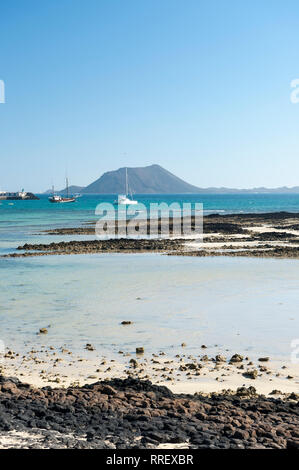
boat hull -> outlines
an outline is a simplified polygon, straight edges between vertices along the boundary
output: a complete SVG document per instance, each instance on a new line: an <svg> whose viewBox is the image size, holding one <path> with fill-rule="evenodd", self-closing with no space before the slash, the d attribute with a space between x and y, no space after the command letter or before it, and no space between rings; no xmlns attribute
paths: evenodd
<svg viewBox="0 0 299 470"><path fill-rule="evenodd" d="M118 199L114 201L115 206L116 205L125 206L130 205L134 205L138 204L138 201L131 199L126 195L118 195Z"/></svg>
<svg viewBox="0 0 299 470"><path fill-rule="evenodd" d="M58 199L49 198L49 201L52 203L68 203L75 202L76 200L76 198L62 198L58 200Z"/></svg>
<svg viewBox="0 0 299 470"><path fill-rule="evenodd" d="M114 204L118 206L134 205L137 205L138 203L137 201L121 202L115 201Z"/></svg>

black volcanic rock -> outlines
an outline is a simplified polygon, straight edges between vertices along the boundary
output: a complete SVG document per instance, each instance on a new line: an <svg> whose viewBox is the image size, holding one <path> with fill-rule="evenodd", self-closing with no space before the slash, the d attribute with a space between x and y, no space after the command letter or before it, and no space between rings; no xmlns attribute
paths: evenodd
<svg viewBox="0 0 299 470"><path fill-rule="evenodd" d="M299 447L298 428L299 419L298 408L298 400L266 398L265 396L252 394L252 388L242 390L242 398L235 394L224 393L207 396L197 395L173 394L168 388L132 378L98 382L80 387L57 388L45 387L38 389L23 383L17 379L0 376L0 443L6 443L9 436L10 443L5 445L14 448L12 431L24 433L23 446L34 448L143 448L155 448L161 443L187 443L188 448L264 448L295 449Z"/></svg>

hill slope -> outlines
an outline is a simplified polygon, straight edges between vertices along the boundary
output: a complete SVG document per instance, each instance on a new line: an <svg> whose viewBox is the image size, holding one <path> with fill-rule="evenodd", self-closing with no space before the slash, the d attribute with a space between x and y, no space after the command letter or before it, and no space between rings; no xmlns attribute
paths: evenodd
<svg viewBox="0 0 299 470"><path fill-rule="evenodd" d="M80 186L72 185L70 186L69 187L69 194L73 194L80 193L83 188L84 190L84 187ZM66 194L66 187L65 189L57 191L55 191L56 194L60 194L62 195ZM48 189L44 194L52 194L52 189Z"/></svg>
<svg viewBox="0 0 299 470"><path fill-rule="evenodd" d="M128 168L129 187L135 194L299 194L299 186L293 187L288 187L270 188L262 187L246 189L219 187L214 187L200 188L189 184L157 164L155 164L145 167ZM78 193L85 194L123 194L125 191L125 167L104 173L101 177L86 187L78 186L69 186L69 193L74 194ZM57 191L57 194L65 194L66 190ZM44 194L52 193L52 190L48 190Z"/></svg>
<svg viewBox="0 0 299 470"><path fill-rule="evenodd" d="M199 188L189 184L174 175L157 164L145 167L127 168L128 174L129 186L134 193L141 194L172 194L193 193L197 193ZM125 192L125 166L115 171L106 172L98 179L80 191L85 194L120 194Z"/></svg>

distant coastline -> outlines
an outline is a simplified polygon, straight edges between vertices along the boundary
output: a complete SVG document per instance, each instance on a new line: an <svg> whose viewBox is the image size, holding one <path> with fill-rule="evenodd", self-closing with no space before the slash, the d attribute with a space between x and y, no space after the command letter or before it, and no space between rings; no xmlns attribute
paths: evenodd
<svg viewBox="0 0 299 470"><path fill-rule="evenodd" d="M38 197L34 194L30 192L23 192L25 191L18 192L14 192L0 191L0 200L39 200L39 197Z"/></svg>
<svg viewBox="0 0 299 470"><path fill-rule="evenodd" d="M87 186L80 186L74 185L69 187L70 193L76 193L94 195L111 195L122 194L125 190L125 172L127 168L131 189L134 194L140 195L163 194L167 195L200 194L299 194L299 186L291 187L284 186L275 188L258 187L246 189L240 188L212 187L203 188L192 185L183 180L157 164L154 164L149 166L143 167L130 168L124 167L114 171L110 171L105 173L99 178ZM67 189L62 189L56 194L64 194ZM52 193L52 189L48 189L44 194Z"/></svg>
<svg viewBox="0 0 299 470"><path fill-rule="evenodd" d="M133 193L139 195L149 196L153 194L158 195L195 195L197 194L202 195L206 194L208 195L219 194L228 195L253 194L260 195L264 194L267 195L278 194L282 195L287 194L299 194L299 186L294 187L262 188L235 189L237 188L198 188L198 191L196 193L192 192L188 193L189 192L182 193L178 192L168 193ZM99 192L91 193L84 193L84 187L75 186L73 187L77 189L70 192L79 192L79 191L83 194L87 194L91 196L104 195L117 195L117 193L108 193L110 192L103 193ZM48 190L38 194L45 195L51 194L52 190ZM64 194L66 190L62 189L62 190L57 191L57 194ZM72 190L73 186L69 188Z"/></svg>

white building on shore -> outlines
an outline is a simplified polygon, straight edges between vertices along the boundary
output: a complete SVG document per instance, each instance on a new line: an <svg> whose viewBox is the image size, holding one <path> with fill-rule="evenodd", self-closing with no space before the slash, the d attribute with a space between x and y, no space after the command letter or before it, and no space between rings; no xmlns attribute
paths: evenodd
<svg viewBox="0 0 299 470"><path fill-rule="evenodd" d="M0 200L15 199L21 199L19 200L30 198L30 195L22 189L23 190L19 192L15 192L1 191L0 189Z"/></svg>

